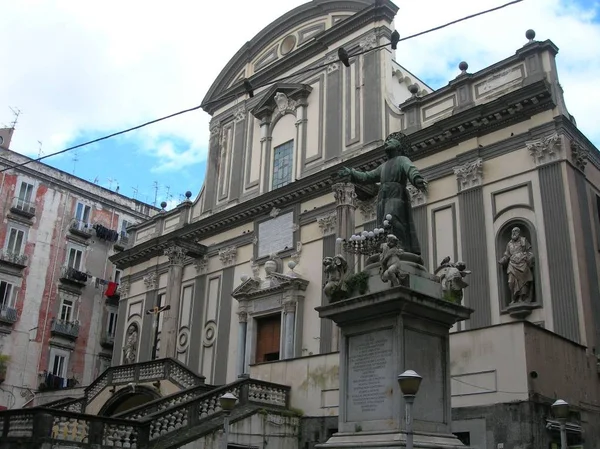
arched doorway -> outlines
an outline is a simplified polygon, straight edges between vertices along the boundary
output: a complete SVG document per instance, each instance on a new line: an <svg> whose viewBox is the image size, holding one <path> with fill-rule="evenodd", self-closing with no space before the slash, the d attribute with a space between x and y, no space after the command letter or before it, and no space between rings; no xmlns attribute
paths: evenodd
<svg viewBox="0 0 600 449"><path fill-rule="evenodd" d="M137 386L134 388L126 387L116 392L104 405L97 415L111 417L159 398L162 396L155 390L144 386Z"/></svg>

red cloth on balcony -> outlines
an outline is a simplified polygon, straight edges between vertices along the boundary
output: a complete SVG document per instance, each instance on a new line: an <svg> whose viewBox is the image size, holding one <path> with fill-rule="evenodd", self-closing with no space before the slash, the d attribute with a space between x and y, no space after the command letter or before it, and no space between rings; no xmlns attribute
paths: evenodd
<svg viewBox="0 0 600 449"><path fill-rule="evenodd" d="M116 291L118 284L114 282L109 282L108 285L105 295L108 297L115 296L113 295L117 292Z"/></svg>

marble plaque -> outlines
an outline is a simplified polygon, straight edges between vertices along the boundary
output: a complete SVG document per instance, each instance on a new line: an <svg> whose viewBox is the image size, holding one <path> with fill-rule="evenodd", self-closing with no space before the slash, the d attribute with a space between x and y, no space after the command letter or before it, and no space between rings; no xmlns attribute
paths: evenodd
<svg viewBox="0 0 600 449"><path fill-rule="evenodd" d="M258 225L258 257L261 258L285 250L286 248L291 249L294 247L293 235L294 229L293 211L263 222Z"/></svg>
<svg viewBox="0 0 600 449"><path fill-rule="evenodd" d="M396 380L392 357L393 329L384 329L355 336L348 337L348 351L346 421L367 421L391 419L393 415L393 391Z"/></svg>

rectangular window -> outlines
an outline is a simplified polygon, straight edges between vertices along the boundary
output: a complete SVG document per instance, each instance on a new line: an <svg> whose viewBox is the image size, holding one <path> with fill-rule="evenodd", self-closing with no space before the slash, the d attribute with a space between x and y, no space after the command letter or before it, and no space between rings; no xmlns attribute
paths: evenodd
<svg viewBox="0 0 600 449"><path fill-rule="evenodd" d="M114 280L115 283L119 284L121 279L122 271L118 269L115 269Z"/></svg>
<svg viewBox="0 0 600 449"><path fill-rule="evenodd" d="M63 321L68 322L72 321L73 314L74 304L73 300L62 297L59 313L59 319Z"/></svg>
<svg viewBox="0 0 600 449"><path fill-rule="evenodd" d="M122 220L121 231L120 230L121 236L127 236L127 228L133 224L134 223L131 223L126 220Z"/></svg>
<svg viewBox="0 0 600 449"><path fill-rule="evenodd" d="M107 334L110 336L114 337L115 335L116 328L117 322L117 312L110 310L108 311L107 324Z"/></svg>
<svg viewBox="0 0 600 449"><path fill-rule="evenodd" d="M274 148L273 171L272 189L276 189L284 186L288 184L292 181L293 157L293 140L291 140Z"/></svg>
<svg viewBox="0 0 600 449"><path fill-rule="evenodd" d="M85 205L81 203L77 203L76 210L75 218L80 222L84 224L89 224L90 220L91 212L91 207L87 205Z"/></svg>
<svg viewBox="0 0 600 449"><path fill-rule="evenodd" d="M0 308L4 309L5 308L14 308L14 303L15 289L13 285L4 281L0 281Z"/></svg>
<svg viewBox="0 0 600 449"><path fill-rule="evenodd" d="M281 320L281 314L277 314L266 317L256 319L257 333L256 362L257 363L280 360L280 342Z"/></svg>
<svg viewBox="0 0 600 449"><path fill-rule="evenodd" d="M18 201L17 203L18 207L24 203L31 203L32 199L34 186L33 185L26 182L21 182L21 183L18 196Z"/></svg>
<svg viewBox="0 0 600 449"><path fill-rule="evenodd" d="M51 368L50 370L52 375L59 377L64 378L64 375L66 367L66 357L62 355L55 354L51 362Z"/></svg>
<svg viewBox="0 0 600 449"><path fill-rule="evenodd" d="M22 255L23 245L25 241L25 233L22 229L10 228L8 235L8 241L6 249L7 253L14 255Z"/></svg>
<svg viewBox="0 0 600 449"><path fill-rule="evenodd" d="M83 253L81 250L74 248L69 248L68 256L67 261L67 266L74 269L78 271L82 271L82 259Z"/></svg>

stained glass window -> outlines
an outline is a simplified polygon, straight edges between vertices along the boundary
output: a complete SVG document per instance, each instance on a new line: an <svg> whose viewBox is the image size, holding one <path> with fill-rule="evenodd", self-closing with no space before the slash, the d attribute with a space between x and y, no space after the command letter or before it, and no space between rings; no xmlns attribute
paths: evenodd
<svg viewBox="0 0 600 449"><path fill-rule="evenodd" d="M293 140L289 141L274 148L273 174L272 189L276 189L284 186L288 184L292 181L293 157Z"/></svg>

